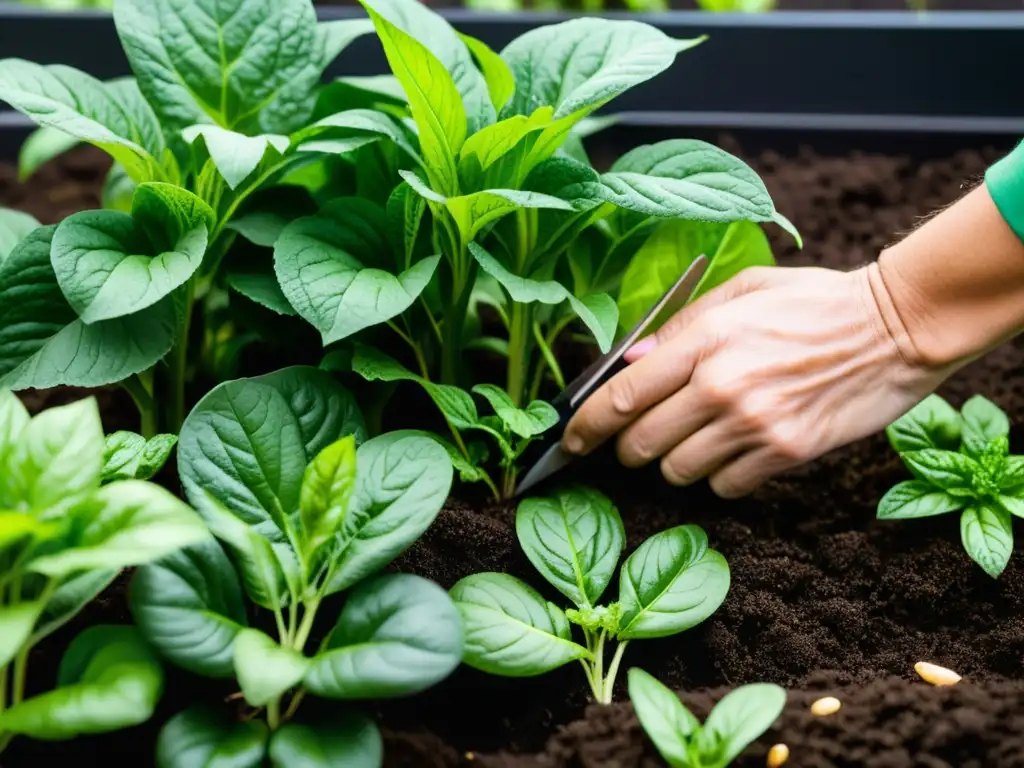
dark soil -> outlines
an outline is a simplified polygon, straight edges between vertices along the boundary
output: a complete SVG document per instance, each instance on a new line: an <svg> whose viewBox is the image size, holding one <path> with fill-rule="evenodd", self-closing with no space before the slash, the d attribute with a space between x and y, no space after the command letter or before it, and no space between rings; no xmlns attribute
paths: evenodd
<svg viewBox="0 0 1024 768"><path fill-rule="evenodd" d="M735 503L718 500L704 485L678 491L661 484L655 470L625 471L601 455L573 471L611 496L625 519L630 550L652 533L682 522L699 523L731 564L733 587L721 610L702 625L677 637L631 645L623 667L642 666L681 693L683 700L702 718L729 687L766 680L787 686L790 698L781 720L735 764L759 767L769 744L782 740L793 750L789 765L801 768L982 768L1024 767L1024 554L1015 557L1000 580L989 579L961 550L956 516L889 524L874 520L875 504L886 489L907 475L880 435L835 452ZM517 680L488 677L465 668L428 694L376 707L387 734L387 765L405 768L648 768L664 765L642 734L628 703L588 708L586 685L577 666L540 678ZM724 146L748 158L763 175L778 207L798 225L808 245L801 253L779 232L770 232L781 263L849 269L863 264L929 212L956 199L1001 152L979 148L928 161L869 154L821 156L808 149L785 157L771 153L751 156L725 138ZM454 501L422 540L395 565L433 578L447 587L465 575L483 570L510 572L542 586L516 545L511 508L474 508ZM107 763L118 753L132 754L136 765L147 765L155 730L187 697L185 675L171 674L168 698L152 724L108 737L78 740L67 746L15 742L2 765L19 768L42 756L73 755L78 766ZM991 397L1019 423L1024 415L1024 339L997 350L954 377L940 392L958 404L975 392ZM965 680L953 689L933 688L917 679L912 664L924 659L956 669ZM808 704L823 694L840 697L844 708L829 718L812 718ZM82 620L122 620L125 614L108 601ZM54 673L45 662L33 667L43 686ZM1011 435L1014 448L1024 450L1023 426ZM22 199L36 201L43 192L34 183ZM16 194L0 182L0 202ZM621 680L615 698L627 699ZM41 649L54 658L61 649Z"/></svg>

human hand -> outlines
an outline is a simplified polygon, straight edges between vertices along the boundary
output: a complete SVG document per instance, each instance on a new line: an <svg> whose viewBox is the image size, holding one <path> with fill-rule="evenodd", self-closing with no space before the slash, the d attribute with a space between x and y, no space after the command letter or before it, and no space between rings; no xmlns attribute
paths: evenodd
<svg viewBox="0 0 1024 768"><path fill-rule="evenodd" d="M729 499L748 494L773 475L820 456L830 450L883 429L937 387L954 369L933 367L916 359L875 264L849 273L817 268L749 268L679 312L654 335L636 344L626 355L631 364L592 395L568 424L562 446L571 453L586 454L617 433L617 453L623 465L636 468L660 457L663 476L674 485L687 485L707 476L715 493Z"/></svg>

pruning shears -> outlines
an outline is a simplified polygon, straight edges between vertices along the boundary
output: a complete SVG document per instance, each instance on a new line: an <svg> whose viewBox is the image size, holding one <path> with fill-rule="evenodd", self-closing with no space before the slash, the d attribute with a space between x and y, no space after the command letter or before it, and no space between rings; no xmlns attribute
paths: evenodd
<svg viewBox="0 0 1024 768"><path fill-rule="evenodd" d="M561 446L562 437L569 422L585 401L606 382L628 365L624 358L626 351L636 343L655 322L659 325L681 309L693 295L708 267L708 259L701 254L689 266L677 281L627 335L576 378L551 403L559 415L559 422L528 448L528 453L533 456L539 456L517 486L515 496L519 496L567 466L576 457L564 451Z"/></svg>

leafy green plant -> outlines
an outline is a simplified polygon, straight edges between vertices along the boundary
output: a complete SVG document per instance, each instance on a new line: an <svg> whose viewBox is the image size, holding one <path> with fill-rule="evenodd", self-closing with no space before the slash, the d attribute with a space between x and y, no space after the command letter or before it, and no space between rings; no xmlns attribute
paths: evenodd
<svg viewBox="0 0 1024 768"><path fill-rule="evenodd" d="M190 344L194 319L205 323L228 288L227 262L239 232L233 225L257 193L280 188L290 174L327 157L333 158L403 130L384 113L356 126L314 123L321 72L351 40L373 29L365 20L318 23L312 0L228 0L211 9L201 1L115 0L114 21L134 76L105 82L63 65L42 66L18 59L0 60L0 98L44 127L22 151L23 176L76 141L91 142L116 160L105 197L108 210L82 212L33 233L0 266L0 384L17 390L65 385L94 386L122 382L140 407L143 437L177 432L185 413L184 382L219 353L219 347L232 343L233 327L204 328L204 338L220 344ZM248 263L246 274L258 297L276 289L268 250L263 263Z"/></svg>
<svg viewBox="0 0 1024 768"><path fill-rule="evenodd" d="M730 12L759 13L775 10L778 0L696 0L698 7L704 11L717 12Z"/></svg>
<svg viewBox="0 0 1024 768"><path fill-rule="evenodd" d="M276 766L340 765L377 768L381 763L381 738L371 720L353 711L325 720L297 719L298 706L308 694L341 701L406 696L437 683L453 671L461 659L463 635L458 613L443 588L411 574L375 575L421 536L439 512L450 490L453 468L434 440L408 433L391 433L367 440L364 422L350 394L324 371L296 366L264 376L223 383L204 397L187 417L179 441L178 466L186 493L217 537L139 569L130 586L131 611L143 635L164 658L184 669L206 677L236 679L249 709L238 721L200 705L187 709L165 724L157 744L157 764L163 768L192 766L201 754L205 765L232 755L244 765L260 765L267 757ZM331 595L348 591L348 597L332 628L319 643L315 623ZM273 637L253 623L247 601L265 610Z"/></svg>
<svg viewBox="0 0 1024 768"><path fill-rule="evenodd" d="M177 435L159 434L147 439L136 433L129 431L118 431L107 436L105 440L104 458L101 476L103 483L124 479L148 480L163 468L177 442Z"/></svg>
<svg viewBox="0 0 1024 768"><path fill-rule="evenodd" d="M675 694L651 675L638 668L631 668L628 675L629 695L640 723L670 768L725 768L772 725L782 712L786 697L785 689L773 684L760 683L741 686L730 692L715 705L703 726L684 706Z"/></svg>
<svg viewBox="0 0 1024 768"><path fill-rule="evenodd" d="M46 740L59 740L126 727L148 720L164 687L161 666L137 631L131 626L95 626L80 633L70 644L61 661L55 690L25 698L29 651L69 621L114 580L123 568L149 563L181 547L209 540L209 533L197 513L161 487L137 479L117 480L103 484L104 440L97 403L91 398L47 410L32 418L10 389L0 389L0 751L19 735Z"/></svg>
<svg viewBox="0 0 1024 768"><path fill-rule="evenodd" d="M899 483L888 491L879 502L877 513L879 519L914 519L961 511L960 527L963 546L972 559L994 579L1005 569L1013 550L1012 515L1024 516L1024 456L1009 455L1009 421L1005 413L989 400L977 395L967 401L959 413L939 395L930 395L886 429L888 440L916 479Z"/></svg>
<svg viewBox="0 0 1024 768"><path fill-rule="evenodd" d="M622 657L630 641L671 636L699 624L713 614L725 599L731 576L724 556L708 547L706 532L696 525L680 525L648 538L624 562L620 571L618 601L603 604L599 601L612 580L626 542L622 519L610 500L593 489L573 485L547 497L525 499L517 508L516 527L519 543L528 559L550 584L577 607L565 611L518 578L504 573L480 573L463 578L449 590L463 620L466 634L465 663L486 673L515 677L537 676L576 660L582 664L596 702L609 704ZM618 644L606 670L606 644L613 640ZM585 643L573 641L571 624L580 626Z"/></svg>

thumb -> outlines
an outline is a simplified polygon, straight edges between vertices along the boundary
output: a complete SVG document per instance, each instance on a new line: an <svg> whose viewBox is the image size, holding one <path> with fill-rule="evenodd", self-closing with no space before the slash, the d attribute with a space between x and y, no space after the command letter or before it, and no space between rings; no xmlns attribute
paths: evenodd
<svg viewBox="0 0 1024 768"><path fill-rule="evenodd" d="M647 354L657 346L666 342L685 328L689 327L713 309L740 296L766 288L778 282L784 269L773 267L751 267L742 271L678 311L653 334L643 339L631 347L623 357L631 363Z"/></svg>

